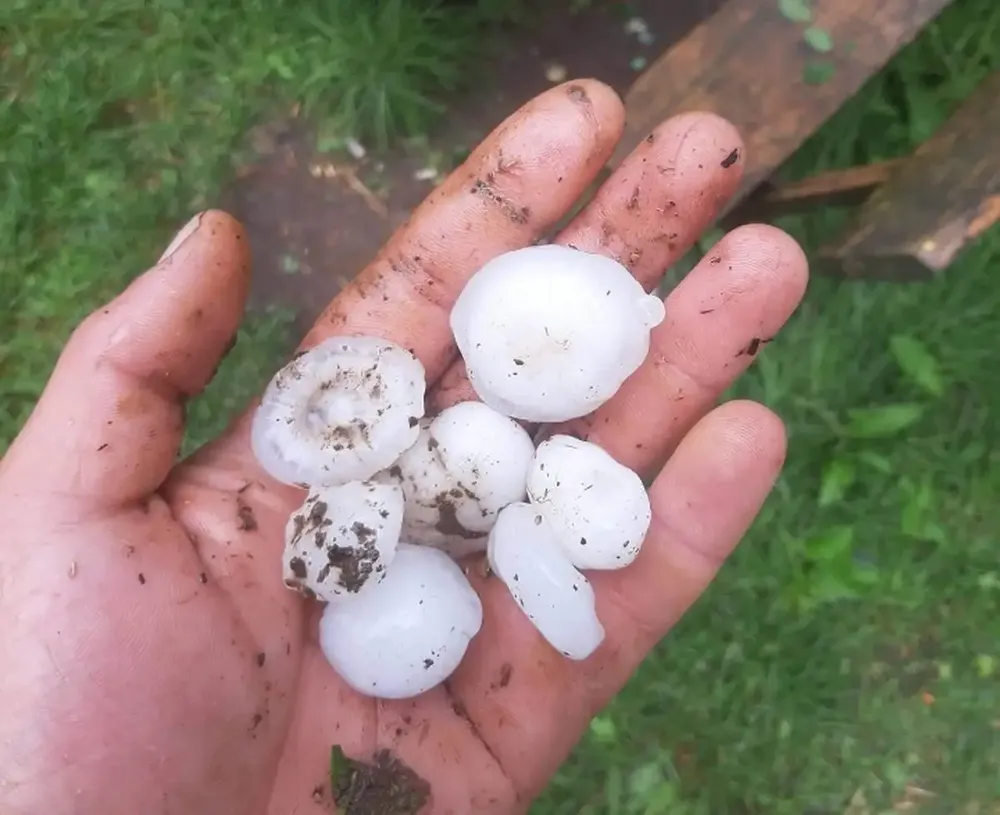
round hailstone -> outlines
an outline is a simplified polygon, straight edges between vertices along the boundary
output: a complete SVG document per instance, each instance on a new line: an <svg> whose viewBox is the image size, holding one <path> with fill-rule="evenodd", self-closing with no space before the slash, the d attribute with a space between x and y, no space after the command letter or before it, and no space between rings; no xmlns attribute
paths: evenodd
<svg viewBox="0 0 1000 815"><path fill-rule="evenodd" d="M607 570L618 569L633 563L640 550L652 519L649 497L641 478L634 472L618 462L598 445L563 435L555 435L538 445L528 478L528 498L546 517L576 568Z"/></svg>
<svg viewBox="0 0 1000 815"><path fill-rule="evenodd" d="M590 656L603 640L605 632L596 612L594 591L590 583L572 564L557 540L554 531L538 508L526 503L514 503L502 510L489 536L488 557L491 569L504 583L514 599L541 634L553 647L570 659L581 660Z"/></svg>
<svg viewBox="0 0 1000 815"><path fill-rule="evenodd" d="M401 543L397 548L395 560L382 581L350 602L327 605L322 614L319 631L320 647L327 661L347 684L362 694L387 699L409 698L425 692L448 678L461 661L471 640L481 629L483 612L480 600L458 565L443 552L433 548Z"/></svg>
<svg viewBox="0 0 1000 815"><path fill-rule="evenodd" d="M488 261L469 281L454 304L450 319L455 341L465 361L470 381L482 401L509 417L536 422L559 422L588 414L610 398L645 359L649 348L650 330L665 319L664 302L646 293L625 267L610 258L556 245L538 245L511 251Z"/></svg>
<svg viewBox="0 0 1000 815"><path fill-rule="evenodd" d="M408 351L384 339L372 337L333 337L297 356L276 374L266 389L252 422L251 441L253 452L264 469L277 480L298 486L333 485L366 480L389 465L417 439L419 418L424 415L425 374L422 364Z"/></svg>
<svg viewBox="0 0 1000 815"><path fill-rule="evenodd" d="M329 603L345 597L357 597L370 590L384 579L388 566L393 562L400 536L404 503L402 490L396 485L371 482L352 482L344 485L313 489L300 509L291 515L286 526L283 559L285 585Z"/></svg>
<svg viewBox="0 0 1000 815"><path fill-rule="evenodd" d="M417 442L400 457L388 472L389 477L401 484L405 499L402 536L407 542L437 546L457 557L485 549L487 535L502 507L525 498L527 476L535 451L531 436L517 423L480 402L464 402L445 409L430 422L423 422Z"/></svg>

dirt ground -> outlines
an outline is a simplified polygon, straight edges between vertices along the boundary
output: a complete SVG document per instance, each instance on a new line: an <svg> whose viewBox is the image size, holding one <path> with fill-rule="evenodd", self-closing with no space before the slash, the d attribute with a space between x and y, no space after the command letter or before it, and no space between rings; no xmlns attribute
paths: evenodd
<svg viewBox="0 0 1000 815"><path fill-rule="evenodd" d="M683 3L665 3L660 0L634 0L623 15L621 3L597 3L583 13L566 14L568 0L559 0L546 13L550 20L531 30L502 34L497 55L484 74L493 79L474 93L455 100L448 115L423 146L405 145L382 155L343 160L315 152L315 138L308 126L295 118L262 125L249 135L258 160L245 167L221 203L248 228L254 259L253 308L273 305L292 310L305 328L333 296L372 259L384 241L438 182L430 171L446 157L473 146L514 109L562 78L595 77L624 93L642 67L642 60L651 61L722 4L722 0L687 0ZM637 35L635 18L645 22L648 36Z"/></svg>

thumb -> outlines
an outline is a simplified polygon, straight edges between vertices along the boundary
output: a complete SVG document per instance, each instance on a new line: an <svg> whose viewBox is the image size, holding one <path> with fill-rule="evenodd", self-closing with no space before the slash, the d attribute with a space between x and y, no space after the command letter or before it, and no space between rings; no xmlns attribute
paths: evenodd
<svg viewBox="0 0 1000 815"><path fill-rule="evenodd" d="M195 216L177 235L155 267L136 279L119 297L84 320L72 334L36 407L0 465L0 477L12 477L15 492L43 491L108 506L120 506L142 498L158 488L174 464L183 433L184 401L203 390L234 337L242 317L249 281L249 252L241 225L224 212L208 211Z"/></svg>

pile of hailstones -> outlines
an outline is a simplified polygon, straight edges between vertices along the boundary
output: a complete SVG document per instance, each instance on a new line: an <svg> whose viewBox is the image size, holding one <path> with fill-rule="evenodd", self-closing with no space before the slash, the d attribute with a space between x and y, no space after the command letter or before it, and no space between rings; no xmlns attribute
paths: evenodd
<svg viewBox="0 0 1000 815"><path fill-rule="evenodd" d="M488 565L542 636L568 659L589 657L605 637L591 585L581 570L620 569L636 559L652 517L642 479L594 444L556 433L537 445L521 423L558 423L588 414L610 398L648 355L651 329L665 319L663 301L647 293L622 265L605 257L551 244L511 251L488 262L467 283L451 311L450 326L479 401L462 402L425 419L425 369L410 351L376 337L334 337L297 356L269 383L253 421L253 452L270 476L309 490L303 505L291 515L286 530L283 569L286 586L326 603L318 630L322 653L343 680L363 695L403 699L423 693L446 679L459 665L483 621L483 606L457 561L485 551Z"/></svg>

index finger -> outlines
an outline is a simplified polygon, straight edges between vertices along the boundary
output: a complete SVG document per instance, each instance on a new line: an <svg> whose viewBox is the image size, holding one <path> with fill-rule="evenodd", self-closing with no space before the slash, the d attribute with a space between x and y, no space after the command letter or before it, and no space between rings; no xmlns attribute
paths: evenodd
<svg viewBox="0 0 1000 815"><path fill-rule="evenodd" d="M301 347L310 347L330 336L362 334L381 336L411 350L426 367L428 385L438 378L456 353L449 325L449 310L469 277L491 257L532 243L551 229L579 198L608 159L623 129L624 109L614 90L595 80L580 80L556 86L530 101L501 123L448 178L423 202L366 269L333 300L304 339Z"/></svg>

